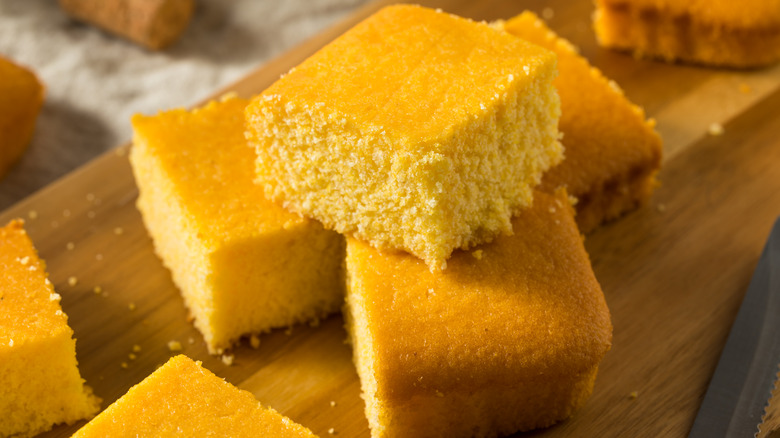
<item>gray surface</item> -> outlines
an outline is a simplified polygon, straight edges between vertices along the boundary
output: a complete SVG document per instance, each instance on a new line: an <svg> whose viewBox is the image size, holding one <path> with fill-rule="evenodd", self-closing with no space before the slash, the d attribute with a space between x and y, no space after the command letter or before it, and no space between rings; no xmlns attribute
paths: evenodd
<svg viewBox="0 0 780 438"><path fill-rule="evenodd" d="M104 152L131 140L129 119L133 113L154 113L168 108L191 105L344 17L367 0L196 0L198 7L191 23L178 42L162 52L153 52L87 25L68 19L54 0L0 0L0 54L33 69L46 86L46 100L38 119L34 138L23 158L0 182L0 210L4 209Z"/></svg>

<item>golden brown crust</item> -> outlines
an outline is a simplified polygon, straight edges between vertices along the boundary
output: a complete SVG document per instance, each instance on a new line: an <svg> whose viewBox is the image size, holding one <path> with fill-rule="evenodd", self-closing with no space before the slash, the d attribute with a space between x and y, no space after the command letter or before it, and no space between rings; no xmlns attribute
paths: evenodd
<svg viewBox="0 0 780 438"><path fill-rule="evenodd" d="M44 95L44 88L42 84L33 72L18 65L0 55L0 178L4 175L8 170L23 154L30 142L33 135L38 114L43 103Z"/></svg>
<svg viewBox="0 0 780 438"><path fill-rule="evenodd" d="M646 120L643 110L630 102L617 85L588 63L568 41L556 35L532 12L525 12L503 23L504 30L555 52L558 56L559 75L553 82L561 98L561 116L559 128L563 134L565 153L564 161L544 174L541 187L546 191L551 192L562 186L577 199L577 222L582 232L587 233L606 221L614 219L648 201L656 185L655 176L661 164L662 148L661 137L655 132L653 122Z"/></svg>
<svg viewBox="0 0 780 438"><path fill-rule="evenodd" d="M475 250L454 252L447 270L431 273L420 260L403 253L380 252L354 239L348 239L347 262L348 278L347 323L355 348L355 359L367 404L367 415L375 436L403 436L412 430L439 430L442 436L488 436L549 425L570 415L589 396L597 366L611 344L611 322L604 298L592 270L564 190L554 195L536 192L533 205L513 220L514 236L503 236Z"/></svg>
<svg viewBox="0 0 780 438"><path fill-rule="evenodd" d="M707 65L740 68L751 68L764 66L780 61L780 2L776 0L759 0L743 2L716 1L705 4L698 2L680 2L661 0L628 1L622 0L598 0L594 26L601 46L634 52L634 56L659 58L669 61L680 61Z"/></svg>

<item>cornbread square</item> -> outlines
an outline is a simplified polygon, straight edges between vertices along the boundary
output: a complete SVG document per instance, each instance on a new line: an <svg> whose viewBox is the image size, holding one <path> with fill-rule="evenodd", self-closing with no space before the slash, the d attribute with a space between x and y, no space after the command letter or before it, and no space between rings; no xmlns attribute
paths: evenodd
<svg viewBox="0 0 780 438"><path fill-rule="evenodd" d="M243 133L245 100L230 97L192 111L177 109L150 116L137 115L133 118L134 142L130 157L139 192L138 205L158 255L169 269L211 353L219 353L243 336L318 318L339 310L343 302L343 281L341 277L344 248L343 238L334 232L325 230L318 222L288 212L264 198L261 188L254 185L254 153L247 145Z"/></svg>
<svg viewBox="0 0 780 438"><path fill-rule="evenodd" d="M553 81L561 100L561 116L559 124L566 153L565 160L543 175L541 189L551 192L563 185L571 196L578 198L576 220L582 232L587 233L602 223L617 217L648 202L657 184L656 175L661 166L662 140L654 128L655 121L646 119L643 110L629 101L617 84L607 78L578 53L576 48L553 32L533 12L525 12L503 23L503 29L514 35L555 52L558 57L559 76Z"/></svg>
<svg viewBox="0 0 780 438"><path fill-rule="evenodd" d="M501 237L470 252L454 252L446 271L430 272L423 263L405 253L379 251L355 239L347 239L347 295L345 317L360 380L372 437L442 436L451 437L488 437L548 426L570 416L591 394L599 363L611 344L611 322L606 302L593 272L564 189L553 195L537 192L532 206L513 219L513 226L524 231Z"/></svg>
<svg viewBox="0 0 780 438"><path fill-rule="evenodd" d="M512 230L509 217L532 202L532 188L539 183L542 173L562 159L562 148L558 140L559 99L551 83L556 73L554 54L480 23L417 6L399 5L386 7L345 33L294 69L253 100L246 110L248 139L257 151L257 180L269 198L281 202L287 209L322 221L325 226L368 242L376 248L403 249L424 260L432 270L446 267L446 260L455 248L467 248Z"/></svg>
<svg viewBox="0 0 780 438"><path fill-rule="evenodd" d="M0 178L4 175L13 164L21 157L31 140L39 111L42 105L44 96L44 88L34 73L0 56Z"/></svg>
<svg viewBox="0 0 780 438"><path fill-rule="evenodd" d="M780 0L747 0L738 2L727 0L713 0L702 2L667 0L597 0L594 24L598 41L604 47L630 51L637 57L651 57L717 66L744 68L759 67L780 61Z"/></svg>
<svg viewBox="0 0 780 438"><path fill-rule="evenodd" d="M293 422L272 409L262 406L250 392L239 389L202 367L200 362L194 362L185 355L177 355L138 384L77 432L73 438L106 437L157 437L172 436L189 437L210 436L230 437L315 438L314 434L304 427Z"/></svg>
<svg viewBox="0 0 780 438"><path fill-rule="evenodd" d="M71 424L79 420L90 418L98 411L100 400L92 395L91 389L85 386L77 366L74 335L60 306L60 298L47 278L45 263L40 259L20 220L15 220L0 229L0 436L28 437L50 430L53 425L61 423Z"/></svg>

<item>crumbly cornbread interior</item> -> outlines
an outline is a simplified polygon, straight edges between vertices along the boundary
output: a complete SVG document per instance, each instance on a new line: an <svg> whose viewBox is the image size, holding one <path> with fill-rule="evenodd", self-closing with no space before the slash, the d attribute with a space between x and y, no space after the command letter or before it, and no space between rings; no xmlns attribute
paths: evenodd
<svg viewBox="0 0 780 438"><path fill-rule="evenodd" d="M554 54L477 22L416 6L400 5L385 8L348 31L294 69L253 100L247 109L247 138L257 151L257 180L269 198L282 203L287 209L318 219L327 227L365 241L376 247L403 249L422 259L434 270L443 267L454 248L466 248L512 231L510 217L532 201L532 188L539 183L542 173L563 158L558 136L559 99L551 83L556 74Z"/></svg>
<svg viewBox="0 0 780 438"><path fill-rule="evenodd" d="M51 429L53 425L61 423L71 424L79 420L92 417L98 410L100 401L84 383L77 366L73 333L60 306L60 298L47 278L45 263L39 257L23 226L23 221L15 220L0 229L0 436L33 436Z"/></svg>
<svg viewBox="0 0 780 438"><path fill-rule="evenodd" d="M247 145L243 135L245 99L229 97L191 111L180 109L167 111L154 116L137 116L133 117L134 143L130 157L139 191L138 206L157 253L168 268L211 352L218 353L234 344L240 337L323 317L338 310L344 300L341 272L344 250L343 238L314 221L286 211L265 198L260 187L255 186L253 167L254 153Z"/></svg>

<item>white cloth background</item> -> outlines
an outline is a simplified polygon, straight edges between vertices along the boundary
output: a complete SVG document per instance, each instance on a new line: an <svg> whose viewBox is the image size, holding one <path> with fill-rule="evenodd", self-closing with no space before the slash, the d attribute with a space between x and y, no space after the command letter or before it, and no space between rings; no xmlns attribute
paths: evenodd
<svg viewBox="0 0 780 438"><path fill-rule="evenodd" d="M0 54L32 69L46 86L45 102L38 119L34 138L23 158L0 182L0 210L4 209L102 153L131 139L130 116L138 112L152 114L164 109L191 105L349 14L365 0L196 0L197 8L190 25L175 44L161 52L154 52L67 17L54 0L0 0Z"/></svg>

